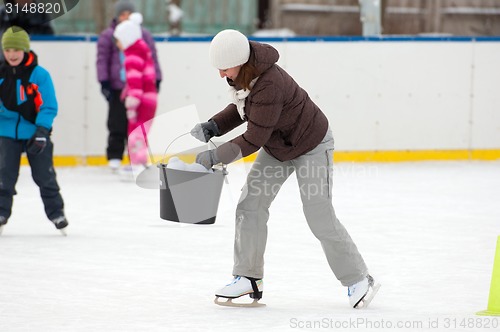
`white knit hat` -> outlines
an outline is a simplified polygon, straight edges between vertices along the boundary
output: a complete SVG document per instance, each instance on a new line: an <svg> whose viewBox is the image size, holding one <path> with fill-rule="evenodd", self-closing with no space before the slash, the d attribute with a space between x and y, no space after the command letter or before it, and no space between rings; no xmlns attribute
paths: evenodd
<svg viewBox="0 0 500 332"><path fill-rule="evenodd" d="M121 42L124 49L126 49L132 45L138 40L142 37L142 32L141 25L143 18L140 13L132 13L127 20L122 21L121 23L117 25L113 34L115 38Z"/></svg>
<svg viewBox="0 0 500 332"><path fill-rule="evenodd" d="M235 30L228 29L220 32L214 37L210 45L209 54L211 64L218 69L229 69L244 64L248 61L250 54L250 45L246 36L240 32Z"/></svg>

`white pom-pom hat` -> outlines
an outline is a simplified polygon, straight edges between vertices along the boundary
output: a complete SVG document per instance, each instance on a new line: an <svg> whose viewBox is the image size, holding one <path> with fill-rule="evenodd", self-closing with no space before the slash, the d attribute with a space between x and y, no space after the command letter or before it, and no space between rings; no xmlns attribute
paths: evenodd
<svg viewBox="0 0 500 332"><path fill-rule="evenodd" d="M117 25L113 34L116 39L120 41L124 49L126 49L132 45L138 40L142 37L142 33L141 24L143 20L142 14L138 13L132 13L127 20L123 21Z"/></svg>
<svg viewBox="0 0 500 332"><path fill-rule="evenodd" d="M217 69L222 70L232 68L246 63L250 56L250 45L246 36L237 30L228 29L220 32L214 37L210 45L209 56L211 64Z"/></svg>

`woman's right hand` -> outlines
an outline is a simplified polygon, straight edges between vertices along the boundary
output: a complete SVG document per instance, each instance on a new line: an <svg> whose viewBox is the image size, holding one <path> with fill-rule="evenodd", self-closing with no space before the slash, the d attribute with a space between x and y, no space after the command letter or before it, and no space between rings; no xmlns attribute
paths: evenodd
<svg viewBox="0 0 500 332"><path fill-rule="evenodd" d="M205 143L207 143L212 137L217 136L220 134L218 127L214 120L209 120L208 122L200 123L196 124L194 128L190 131L191 135L197 139Z"/></svg>

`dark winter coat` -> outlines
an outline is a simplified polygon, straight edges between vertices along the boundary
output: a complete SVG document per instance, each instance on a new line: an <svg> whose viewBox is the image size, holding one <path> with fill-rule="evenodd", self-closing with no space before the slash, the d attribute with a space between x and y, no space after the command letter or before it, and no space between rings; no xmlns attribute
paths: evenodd
<svg viewBox="0 0 500 332"><path fill-rule="evenodd" d="M120 51L116 46L113 36L114 31L117 25L117 21L115 18L111 23L109 27L100 34L97 45L97 71L98 81L101 82L107 81L111 84L111 88L117 90L122 90L125 85L121 72L123 68L121 59L120 58ZM156 78L157 81L162 81L162 76L161 71L157 57L157 54L153 37L146 29L142 28L142 37L149 47L155 64Z"/></svg>
<svg viewBox="0 0 500 332"><path fill-rule="evenodd" d="M47 70L38 65L36 54L33 52L25 53L25 57L19 66L12 67L6 62L0 66L0 136L16 139L30 139L35 132L37 126L42 126L48 129L52 128L53 123L58 111L58 106L53 83L50 75Z"/></svg>
<svg viewBox="0 0 500 332"><path fill-rule="evenodd" d="M249 61L253 62L259 73L259 77L245 101L245 113L248 124L246 132L218 148L217 153L222 162L227 163L232 161L238 152L234 144L241 150L242 157L248 156L263 147L270 155L281 161L292 160L312 150L319 144L326 134L328 127L328 120L324 114L308 95L293 79L286 71L276 64L279 58L278 52L272 46L251 41L251 53ZM235 105L231 104L212 118L218 126L221 136L243 123ZM227 80L231 84L232 80Z"/></svg>

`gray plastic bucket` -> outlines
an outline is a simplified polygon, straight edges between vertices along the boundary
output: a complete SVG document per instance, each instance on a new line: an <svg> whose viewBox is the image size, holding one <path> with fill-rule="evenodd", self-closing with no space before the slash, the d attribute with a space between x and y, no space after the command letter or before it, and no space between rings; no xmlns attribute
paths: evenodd
<svg viewBox="0 0 500 332"><path fill-rule="evenodd" d="M183 223L200 224L211 224L215 223L222 188L225 174L225 170L216 170L212 173L208 173L192 172L167 168L167 164L160 163L158 166L160 170L160 218L166 220Z"/></svg>

